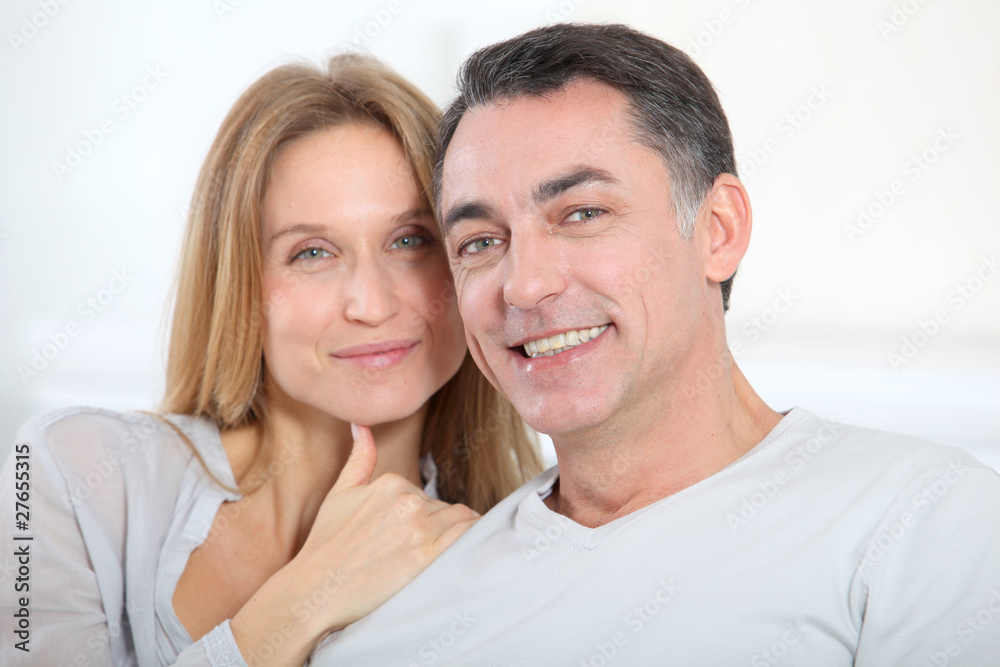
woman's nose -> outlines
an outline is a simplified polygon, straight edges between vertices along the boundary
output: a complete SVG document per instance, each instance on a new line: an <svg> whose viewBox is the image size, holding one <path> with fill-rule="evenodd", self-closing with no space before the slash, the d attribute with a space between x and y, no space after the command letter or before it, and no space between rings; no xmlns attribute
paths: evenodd
<svg viewBox="0 0 1000 667"><path fill-rule="evenodd" d="M350 321L370 326L378 326L392 317L398 311L398 302L391 277L385 269L374 260L369 258L362 258L355 261L346 287L344 315Z"/></svg>

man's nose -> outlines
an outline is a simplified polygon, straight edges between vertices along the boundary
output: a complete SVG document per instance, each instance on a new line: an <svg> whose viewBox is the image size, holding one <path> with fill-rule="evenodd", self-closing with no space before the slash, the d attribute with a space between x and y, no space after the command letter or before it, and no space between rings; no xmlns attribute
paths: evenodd
<svg viewBox="0 0 1000 667"><path fill-rule="evenodd" d="M546 229L534 229L511 236L505 259L507 265L504 277L503 296L507 304L521 309L528 310L535 308L547 300L562 293L566 286L566 276L556 247L558 242Z"/></svg>

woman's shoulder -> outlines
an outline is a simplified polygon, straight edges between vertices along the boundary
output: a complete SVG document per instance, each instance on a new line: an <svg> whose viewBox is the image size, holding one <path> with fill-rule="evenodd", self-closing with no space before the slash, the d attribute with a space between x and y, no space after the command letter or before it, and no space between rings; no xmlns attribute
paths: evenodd
<svg viewBox="0 0 1000 667"><path fill-rule="evenodd" d="M101 408L76 406L51 410L35 416L19 429L17 444L26 443L37 454L50 456L60 463L61 468L75 468L80 472L109 467L170 467L187 464L195 454L192 447L205 459L213 461L222 454L218 428L210 420L181 415L160 416L152 413L115 411Z"/></svg>

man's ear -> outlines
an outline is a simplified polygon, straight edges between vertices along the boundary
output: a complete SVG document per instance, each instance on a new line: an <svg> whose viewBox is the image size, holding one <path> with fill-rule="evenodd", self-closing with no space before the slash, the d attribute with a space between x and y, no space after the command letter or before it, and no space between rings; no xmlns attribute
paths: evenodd
<svg viewBox="0 0 1000 667"><path fill-rule="evenodd" d="M696 231L696 236L702 236L706 252L705 257L706 277L713 281L720 283L731 277L735 272L748 247L752 224L752 214L748 195L744 186L738 178L730 174L722 174L717 177L701 211L699 223L701 229Z"/></svg>

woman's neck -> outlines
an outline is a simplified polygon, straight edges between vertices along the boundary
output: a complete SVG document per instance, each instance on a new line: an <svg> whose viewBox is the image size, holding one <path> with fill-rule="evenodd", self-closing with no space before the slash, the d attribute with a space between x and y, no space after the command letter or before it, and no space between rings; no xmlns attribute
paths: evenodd
<svg viewBox="0 0 1000 667"><path fill-rule="evenodd" d="M283 537L300 547L308 534L319 508L349 457L353 441L348 423L292 399L282 392L277 391L269 394L267 417L262 423L227 431L222 434L222 441L238 485L243 492L252 495L255 502L264 501L276 528ZM426 404L420 410L404 419L371 427L379 455L372 479L389 472L403 476L418 487L422 487L419 464L421 437L427 408Z"/></svg>

